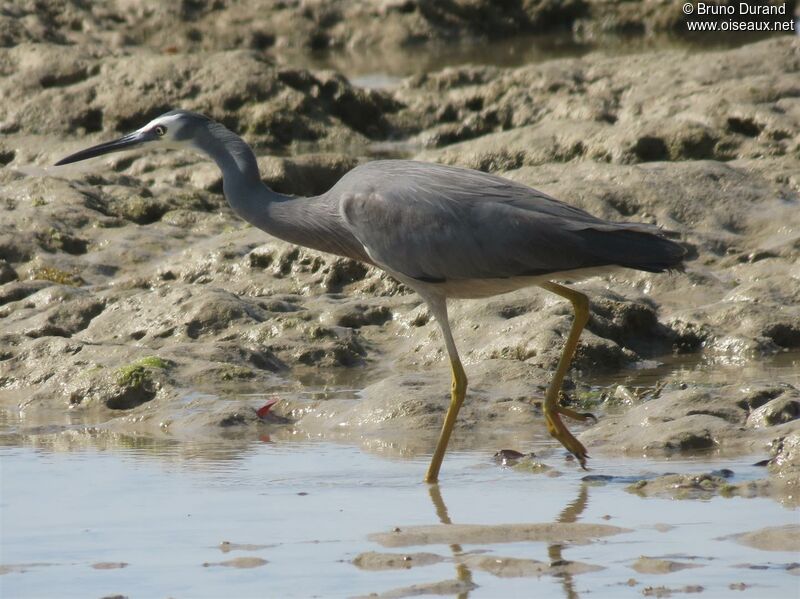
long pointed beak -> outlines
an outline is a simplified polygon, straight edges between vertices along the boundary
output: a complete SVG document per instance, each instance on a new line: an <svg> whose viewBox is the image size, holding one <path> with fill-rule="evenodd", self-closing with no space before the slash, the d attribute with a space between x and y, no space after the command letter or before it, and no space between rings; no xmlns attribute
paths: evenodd
<svg viewBox="0 0 800 599"><path fill-rule="evenodd" d="M159 138L155 134L148 131L137 131L116 140L107 142L79 151L64 158L55 163L55 167L84 160L106 154L133 148L149 141L153 141Z"/></svg>

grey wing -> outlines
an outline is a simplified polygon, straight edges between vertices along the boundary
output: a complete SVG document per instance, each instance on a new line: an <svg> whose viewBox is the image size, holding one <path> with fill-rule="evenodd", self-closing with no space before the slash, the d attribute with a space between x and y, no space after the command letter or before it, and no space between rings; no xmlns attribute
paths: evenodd
<svg viewBox="0 0 800 599"><path fill-rule="evenodd" d="M377 264L409 277L432 282L457 279L496 278L542 275L576 269L613 264L658 271L671 267L684 255L681 247L657 235L657 229L643 225L605 221L526 186L478 171L409 161L384 161L367 164L352 171L330 191L339 197L341 214L350 230Z"/></svg>

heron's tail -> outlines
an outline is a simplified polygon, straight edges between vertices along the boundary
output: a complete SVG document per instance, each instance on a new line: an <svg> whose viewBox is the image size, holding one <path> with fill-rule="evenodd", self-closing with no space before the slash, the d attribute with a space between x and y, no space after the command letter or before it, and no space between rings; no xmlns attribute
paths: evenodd
<svg viewBox="0 0 800 599"><path fill-rule="evenodd" d="M664 231L656 227L638 225L628 225L620 223L601 228L592 228L581 231L581 235L592 249L595 256L606 263L649 272L662 272L672 270L683 270L683 261L686 255L686 249L679 244L663 236Z"/></svg>

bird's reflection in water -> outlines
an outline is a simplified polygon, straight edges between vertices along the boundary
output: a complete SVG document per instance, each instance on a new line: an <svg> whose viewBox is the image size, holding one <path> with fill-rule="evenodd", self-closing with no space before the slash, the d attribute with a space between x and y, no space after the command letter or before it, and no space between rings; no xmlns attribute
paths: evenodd
<svg viewBox="0 0 800 599"><path fill-rule="evenodd" d="M469 597L469 591L477 587L473 581L472 573L468 566L459 559L464 553L461 544L451 544L450 547L456 567L456 578L464 585L464 590L458 593L458 599L465 599ZM588 487L587 483L582 483L577 497L562 510L556 519L557 523L573 523L578 521L580 516L585 510L588 504ZM438 484L431 484L428 490L438 518L441 523L447 525L452 524L445 502ZM580 596L575 589L573 575L567 571L554 574L561 578L566 599L576 599ZM559 543L548 544L548 555L552 566L567 563L563 556L563 545Z"/></svg>
<svg viewBox="0 0 800 599"><path fill-rule="evenodd" d="M588 503L588 485L582 481L579 492L578 497L564 508L556 519L557 523L573 523L577 521L586 508ZM573 575L567 571L558 574L556 575L561 577L565 596L568 599L577 599L579 596L574 587ZM548 554L550 559L551 565L562 563L565 561L562 554L563 546L559 543L548 545Z"/></svg>
<svg viewBox="0 0 800 599"><path fill-rule="evenodd" d="M476 586L472 579L472 573L468 566L458 559L463 554L463 550L460 544L451 544L450 547L456 566L456 579L464 585L464 590L458 593L457 597L460 599L466 599L469 595L469 591ZM437 516L442 524L448 525L452 523L445 503L438 484L431 484L429 487L429 493L435 509Z"/></svg>
<svg viewBox="0 0 800 599"><path fill-rule="evenodd" d="M471 551L465 552L461 543L445 541L450 535L434 534L433 539L421 540L423 544L441 542L448 542L456 572L454 579L391 590L378 596L392 597L425 594L441 594L454 595L462 599L468 599L471 591L477 588L470 566L493 573L493 569L486 569L478 555ZM573 563L563 557L564 544L560 542L548 543L549 566L536 560L508 558L497 562L520 562L534 567L530 569L512 569L506 573L499 571L497 575L502 576L550 575L560 579L566 599L577 599L579 595L575 588L574 573L570 567ZM553 522L560 524L572 524L578 521L588 505L588 485L582 482L577 497L563 508ZM440 524L446 527L453 525L456 536L461 528L452 521L439 484L431 484L428 488L431 501ZM495 540L487 543L502 543L505 536L488 535ZM477 537L465 534L471 544L482 542ZM419 543L404 541L394 546L414 545ZM422 539L418 536L415 541Z"/></svg>

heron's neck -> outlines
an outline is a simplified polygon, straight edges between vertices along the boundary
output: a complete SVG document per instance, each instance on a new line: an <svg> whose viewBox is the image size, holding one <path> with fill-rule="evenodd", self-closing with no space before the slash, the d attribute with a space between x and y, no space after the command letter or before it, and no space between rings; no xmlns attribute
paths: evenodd
<svg viewBox="0 0 800 599"><path fill-rule="evenodd" d="M261 182L259 170L255 155L249 145L237 135L218 123L212 121L204 135L198 137L195 141L197 148L209 156L219 167L223 176L223 188L226 199L235 213L255 226L281 238L279 223L274 223L270 217L271 205L277 202L291 201L290 197L275 192Z"/></svg>
<svg viewBox="0 0 800 599"><path fill-rule="evenodd" d="M361 247L341 224L336 206L326 202L324 196L309 198L288 196L275 192L261 181L257 162L253 151L241 138L218 123L214 123L209 128L209 135L197 141L197 146L217 163L223 175L223 188L226 199L235 213L254 226L276 237L295 244L367 261Z"/></svg>
<svg viewBox="0 0 800 599"><path fill-rule="evenodd" d="M219 123L211 122L206 130L195 139L195 144L197 148L214 160L222 172L226 198L230 200L229 189L235 196L246 194L246 190L254 190L262 186L258 166L255 155L249 145L237 135L229 130ZM232 205L233 209L238 212L237 206Z"/></svg>

